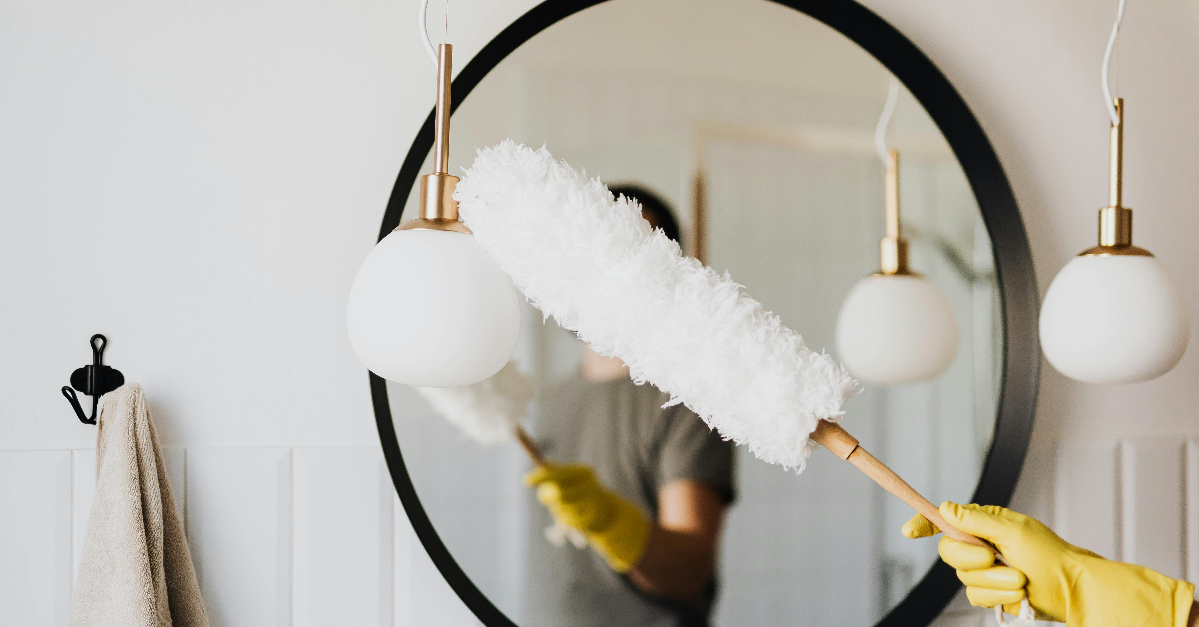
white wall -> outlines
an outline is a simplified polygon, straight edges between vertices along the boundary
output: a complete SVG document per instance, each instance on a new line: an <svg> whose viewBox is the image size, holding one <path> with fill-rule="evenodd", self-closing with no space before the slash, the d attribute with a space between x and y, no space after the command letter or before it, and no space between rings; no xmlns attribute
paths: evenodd
<svg viewBox="0 0 1199 627"><path fill-rule="evenodd" d="M1029 234L1042 293L1069 258L1095 241L1095 210L1106 203L1106 126L1097 77L1116 2L1038 2L970 3L938 1L866 0L867 4L918 44L959 89L990 137L1014 187ZM1068 539L1116 558L1139 561L1193 581L1199 578L1199 455L1194 436L1199 433L1199 352L1192 346L1178 367L1155 382L1099 389L1067 380L1045 364L1033 446L1013 505L1048 521ZM1199 186L1199 127L1192 114L1199 91L1199 50L1192 44L1199 31L1199 8L1195 4L1151 0L1129 3L1120 42L1120 92L1129 110L1125 163L1126 203L1137 210L1136 239L1170 266L1192 305L1192 326L1199 311L1199 267L1189 261L1191 235L1199 231L1199 215L1191 207ZM980 614L958 605L940 623L946 625L982 624ZM1165 523L1155 531L1152 519Z"/></svg>
<svg viewBox="0 0 1199 627"><path fill-rule="evenodd" d="M343 306L353 272L371 245L399 163L430 106L433 69L412 32L416 0L192 3L5 0L0 6L0 450L0 571L3 582L24 581L33 592L13 599L27 603L28 624L60 624L70 587L71 487L95 432L76 421L57 389L89 356L85 341L95 331L110 337L109 362L146 387L166 447L194 450L278 449L294 460L300 449L377 447L365 378L344 337ZM984 126L1006 168L1026 219L1042 289L1069 257L1094 242L1095 210L1106 202L1106 123L1096 78L1115 2L1019 0L994 4L942 0L864 0L918 44L957 86ZM1051 520L1068 538L1113 555L1180 567L1194 580L1199 572L1199 357L1193 348L1175 371L1151 383L1105 389L1077 385L1045 368L1033 455L1020 488L1019 505ZM1129 6L1120 54L1121 94L1128 99L1126 200L1137 212L1136 239L1171 267L1199 316L1199 266L1189 258L1199 226L1199 125L1192 114L1199 99L1199 4L1143 0ZM535 4L532 0L453 0L451 33L460 66L500 29ZM406 574L395 578L394 617L422 594ZM1168 529L1146 528L1141 515L1156 503L1164 508ZM291 608L304 571L298 560L285 571ZM278 524L290 534L305 528L293 509ZM255 622L258 605L226 623ZM963 612L959 621L980 621L976 612Z"/></svg>
<svg viewBox="0 0 1199 627"><path fill-rule="evenodd" d="M440 576L404 518L377 446L347 447L201 447L164 449L164 460L187 535L210 620L214 626L297 627L412 627L478 624ZM77 570L94 491L95 449L0 451L0 625L66 626L73 580Z"/></svg>

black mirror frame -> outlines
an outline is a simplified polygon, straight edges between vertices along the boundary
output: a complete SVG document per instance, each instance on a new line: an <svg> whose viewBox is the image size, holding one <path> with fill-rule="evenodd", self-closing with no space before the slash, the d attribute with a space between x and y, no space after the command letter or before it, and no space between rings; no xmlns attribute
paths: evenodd
<svg viewBox="0 0 1199 627"><path fill-rule="evenodd" d="M1015 198L1000 162L982 128L952 84L916 46L890 24L853 0L771 0L821 21L865 49L898 78L927 111L948 142L972 187L992 243L1003 313L1004 361L994 437L972 502L1008 505L1022 468L1033 423L1039 378L1040 352L1037 335L1039 299L1028 240ZM469 609L488 627L518 627L468 578L439 537L423 507L405 467L394 426L385 380L371 373L370 386L378 432L393 484L416 534L436 567ZM545 0L515 21L482 48L453 81L453 111L494 67L522 44L560 20L606 0ZM951 568L938 560L908 594L875 627L928 625L940 614L961 586ZM431 111L403 162L387 206L378 237L382 239L399 224L406 199L433 144L433 115Z"/></svg>

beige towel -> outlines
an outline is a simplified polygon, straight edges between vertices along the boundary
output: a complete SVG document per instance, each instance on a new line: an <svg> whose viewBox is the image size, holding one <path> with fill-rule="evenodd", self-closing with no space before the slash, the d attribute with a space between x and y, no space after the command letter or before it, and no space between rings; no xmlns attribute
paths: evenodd
<svg viewBox="0 0 1199 627"><path fill-rule="evenodd" d="M144 393L138 384L127 384L104 396L98 420L96 493L87 527L77 581L73 595L69 626L74 627L206 627L208 623L186 540L175 506Z"/></svg>

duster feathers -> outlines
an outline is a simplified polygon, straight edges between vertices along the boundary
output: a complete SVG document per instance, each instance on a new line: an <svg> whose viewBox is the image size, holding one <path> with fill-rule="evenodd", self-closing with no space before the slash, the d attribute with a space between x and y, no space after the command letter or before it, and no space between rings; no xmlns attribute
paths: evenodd
<svg viewBox="0 0 1199 627"><path fill-rule="evenodd" d="M436 388L418 387L418 391L436 411L461 430L471 439L482 444L488 444L511 439L518 424L525 418L529 404L533 396L532 382L520 372L513 361L509 361L498 373L483 381L469 386L448 388Z"/></svg>
<svg viewBox="0 0 1199 627"><path fill-rule="evenodd" d="M535 150L508 140L490 149L480 150L472 167L466 171L454 194L461 216L478 241L536 307L591 345L599 353L624 359L637 383L649 382L671 395L671 404L683 402L726 438L745 445L762 460L802 470L810 450L809 437L820 419L835 420L841 416L843 403L858 387L846 370L825 354L809 351L800 335L782 325L778 317L744 293L740 285L682 254L677 245L642 219L639 205L623 197L614 199L603 184L553 158L545 149Z"/></svg>

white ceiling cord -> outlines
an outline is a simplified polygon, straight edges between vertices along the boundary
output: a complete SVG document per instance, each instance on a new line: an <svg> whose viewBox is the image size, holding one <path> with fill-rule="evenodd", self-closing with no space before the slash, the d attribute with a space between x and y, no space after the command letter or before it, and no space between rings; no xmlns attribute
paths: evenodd
<svg viewBox="0 0 1199 627"><path fill-rule="evenodd" d="M1111 59L1124 14L1126 0L1119 0L1117 14L1108 42L1102 67L1102 88L1111 123L1115 125L1119 123L1118 116L1110 86L1109 72Z"/></svg>
<svg viewBox="0 0 1199 627"><path fill-rule="evenodd" d="M436 50L433 46L427 30L426 16L429 0L421 0L418 17L418 32L426 50L435 65L438 63L438 55ZM447 1L447 31L448 29L448 0Z"/></svg>
<svg viewBox="0 0 1199 627"><path fill-rule="evenodd" d="M888 95L886 102L875 131L875 143L880 159L887 168L892 167L892 159L886 144L886 134L889 123L896 107L900 89L900 82L893 75L890 79Z"/></svg>

